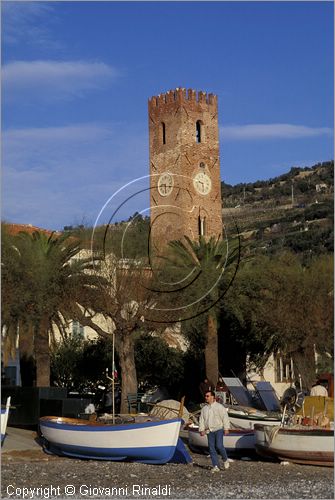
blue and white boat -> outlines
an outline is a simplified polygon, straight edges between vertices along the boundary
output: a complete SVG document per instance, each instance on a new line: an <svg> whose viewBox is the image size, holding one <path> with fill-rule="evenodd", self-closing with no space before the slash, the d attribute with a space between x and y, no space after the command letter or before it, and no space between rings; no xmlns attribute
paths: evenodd
<svg viewBox="0 0 335 500"><path fill-rule="evenodd" d="M5 438L7 426L8 419L10 406L11 399L10 395L7 399L6 406L2 407L1 408L1 443L2 445Z"/></svg>
<svg viewBox="0 0 335 500"><path fill-rule="evenodd" d="M66 456L80 458L117 461L133 461L151 464L164 464L172 460L176 452L182 419L178 418L169 420L149 421L138 423L112 424L60 417L45 416L39 419L40 431L45 440L45 451Z"/></svg>
<svg viewBox="0 0 335 500"><path fill-rule="evenodd" d="M228 455L247 454L247 455L255 453L255 433L253 429L238 429L232 428L227 435L224 435L223 442ZM191 450L197 452L203 452L208 453L208 443L207 436L201 436L199 432L199 426L192 424L187 427L188 433L188 444Z"/></svg>

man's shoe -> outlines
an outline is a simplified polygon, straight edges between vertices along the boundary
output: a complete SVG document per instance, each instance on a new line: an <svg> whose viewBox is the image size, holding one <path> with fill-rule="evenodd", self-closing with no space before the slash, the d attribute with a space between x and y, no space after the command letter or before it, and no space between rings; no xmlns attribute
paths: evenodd
<svg viewBox="0 0 335 500"><path fill-rule="evenodd" d="M225 461L223 465L224 467L224 469L229 469L230 465L228 461L229 460Z"/></svg>
<svg viewBox="0 0 335 500"><path fill-rule="evenodd" d="M211 470L212 473L220 472L220 470L218 466L214 466Z"/></svg>

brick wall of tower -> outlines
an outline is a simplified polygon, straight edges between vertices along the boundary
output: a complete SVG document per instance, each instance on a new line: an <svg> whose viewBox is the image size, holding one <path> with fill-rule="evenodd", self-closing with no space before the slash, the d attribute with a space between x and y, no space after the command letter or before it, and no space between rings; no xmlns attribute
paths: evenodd
<svg viewBox="0 0 335 500"><path fill-rule="evenodd" d="M197 239L199 234L199 218L205 218L206 237L222 235L222 216L219 148L218 113L217 96L180 88L151 98L148 103L149 119L150 178L152 242L156 248L160 248L172 239L179 239L186 235L193 239ZM210 193L206 195L199 194L194 187L193 178L198 172L203 172L210 177L212 185ZM162 197L157 188L160 176L165 172L169 172L173 179L173 188L171 194ZM201 142L196 141L196 122L201 121ZM165 145L163 141L163 122L165 130Z"/></svg>

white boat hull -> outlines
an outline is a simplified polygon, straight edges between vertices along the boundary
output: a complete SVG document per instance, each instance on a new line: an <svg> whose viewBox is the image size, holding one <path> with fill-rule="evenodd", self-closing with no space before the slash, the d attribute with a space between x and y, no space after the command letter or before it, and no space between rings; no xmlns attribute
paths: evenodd
<svg viewBox="0 0 335 500"><path fill-rule="evenodd" d="M274 427L255 425L256 446L256 450L260 455L277 458L281 460L286 460L298 463L332 466L334 465L334 431L329 429L297 426L287 427Z"/></svg>
<svg viewBox="0 0 335 500"><path fill-rule="evenodd" d="M58 417L41 417L40 422L40 430L47 443L50 451L56 453L69 456L107 460L130 460L148 463L165 463L172 459L175 452L178 440L182 419L167 420L156 422L151 422L111 425Z"/></svg>
<svg viewBox="0 0 335 500"><path fill-rule="evenodd" d="M2 444L5 438L9 413L11 399L10 395L7 399L6 406L5 408L1 408L1 444Z"/></svg>
<svg viewBox="0 0 335 500"><path fill-rule="evenodd" d="M253 430L256 423L257 424L275 426L280 424L281 420L279 417L271 417L269 416L263 417L255 415L240 414L235 412L228 409L229 420L233 426L239 428L249 430Z"/></svg>
<svg viewBox="0 0 335 500"><path fill-rule="evenodd" d="M252 430L234 429L229 431L229 435L224 435L223 442L225 448L228 454L246 453L255 452L255 434ZM196 451L208 451L208 445L207 436L201 436L197 426L188 428L188 444L191 450Z"/></svg>

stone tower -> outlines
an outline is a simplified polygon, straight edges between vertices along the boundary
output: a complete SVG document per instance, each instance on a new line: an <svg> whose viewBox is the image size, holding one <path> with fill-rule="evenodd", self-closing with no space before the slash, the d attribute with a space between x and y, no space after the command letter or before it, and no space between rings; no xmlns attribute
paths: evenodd
<svg viewBox="0 0 335 500"><path fill-rule="evenodd" d="M178 88L151 98L148 103L149 119L150 169L151 249L160 252L170 240L179 239L186 235L195 241L201 235L206 237L222 235L222 215L218 120L217 96L200 91Z"/></svg>

